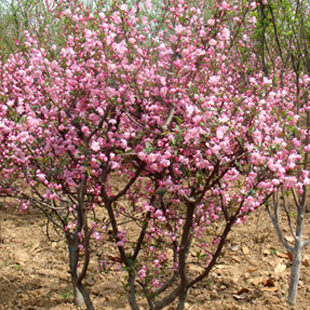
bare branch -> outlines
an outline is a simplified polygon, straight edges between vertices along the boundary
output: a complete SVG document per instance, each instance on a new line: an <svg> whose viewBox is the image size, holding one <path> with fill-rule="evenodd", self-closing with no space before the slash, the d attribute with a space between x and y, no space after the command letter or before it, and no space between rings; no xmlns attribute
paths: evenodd
<svg viewBox="0 0 310 310"><path fill-rule="evenodd" d="M279 204L279 202L275 204L274 205L274 214L272 213L271 208L268 201L266 203L266 208L272 222L276 230L277 234L280 239L280 240L285 247L289 252L293 253L293 247L291 247L285 239L280 228L278 220L278 214L276 210L278 210Z"/></svg>

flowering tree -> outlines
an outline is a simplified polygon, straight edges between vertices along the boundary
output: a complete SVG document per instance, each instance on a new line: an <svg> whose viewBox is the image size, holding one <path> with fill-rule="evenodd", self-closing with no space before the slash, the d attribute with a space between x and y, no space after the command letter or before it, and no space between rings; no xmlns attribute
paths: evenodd
<svg viewBox="0 0 310 310"><path fill-rule="evenodd" d="M300 159L287 145L294 143L293 134L283 139L283 128L288 125L295 126L298 118L287 112L293 105L285 98L295 90L289 79L284 89L272 83L278 76L265 77L249 40L255 28L255 1L241 5L237 2L215 1L214 5L207 7L204 1L190 5L181 1L163 1L160 15L156 20L143 13L146 9L151 10L151 0L142 4L122 3L118 1L107 2L93 11L85 9L80 2L71 1L65 10L52 12L59 20L62 36L66 39L64 46L59 46L49 39L46 32L40 40L26 31L26 40L23 53L13 54L1 67L1 147L1 195L17 198L22 210L32 206L41 208L51 221L64 232L69 248L70 267L76 302L94 308L82 281L89 265L91 236L98 242L112 242L119 253L118 260L127 274L128 299L132 309L139 309L136 294L144 295L151 309L161 309L178 299L178 309L183 309L188 290L207 276L217 260L232 226L245 221L246 215L265 203L282 182L290 182L285 168ZM95 215L101 207L107 219L102 221ZM102 268L108 271L110 262L103 256ZM191 273L191 266L198 264L201 269ZM214 222L222 223L219 229Z"/></svg>
<svg viewBox="0 0 310 310"><path fill-rule="evenodd" d="M277 180L282 187L273 194L273 200L267 203L267 210L279 237L284 246L292 256L292 264L288 298L288 304L294 305L296 300L303 248L309 244L310 239L303 240L303 227L306 217L309 167L308 163L309 157L309 135L308 130L310 125L309 102L309 89L310 59L308 53L309 42L308 38L309 34L309 4L304 1L285 1L281 2L267 1L262 1L258 14L257 34L260 42L257 55L261 57L265 74L268 75L273 72L279 72L277 79L292 104L289 112L283 110L281 114L289 114L299 120L293 126L287 125L282 129L285 152L289 153L291 158L295 158L297 162L288 164L285 168L286 180L281 177ZM281 212L288 218L285 227L289 229L294 240L294 244L290 245L284 237L279 219ZM288 81L292 82L288 88Z"/></svg>

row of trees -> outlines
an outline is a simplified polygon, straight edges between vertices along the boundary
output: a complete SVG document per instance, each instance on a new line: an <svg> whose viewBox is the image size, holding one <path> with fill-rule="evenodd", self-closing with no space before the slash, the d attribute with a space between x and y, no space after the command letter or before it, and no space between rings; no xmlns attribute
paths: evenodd
<svg viewBox="0 0 310 310"><path fill-rule="evenodd" d="M116 1L98 2L90 8L80 1L22 2L29 10L22 10L11 1L5 14L26 14L22 20L28 24L10 24L10 31L17 31L19 37L15 41L3 42L0 88L0 128L1 196L14 198L23 213L30 207L39 208L67 241L70 271L76 304L95 309L83 283L92 253L91 244L114 245L119 254L118 258L127 274L128 299L132 309L139 309L138 295L144 296L150 308L158 310L176 301L178 310L183 309L188 290L207 277L215 264L233 226L245 222L247 215L262 206L266 206L280 238L294 257L288 302L295 304L302 250L310 241L302 241L302 227L306 211L307 188L309 184L308 155L310 150L309 139L307 48L307 9L302 1L281 1L279 10L275 10L274 1L222 1L206 2L164 1L126 2ZM278 214L282 207L287 216L289 226L295 239L294 248L287 244L279 228ZM293 216L286 198L293 194L297 213ZM202 271L189 275L187 266L199 263ZM102 267L107 272L111 263L103 256Z"/></svg>

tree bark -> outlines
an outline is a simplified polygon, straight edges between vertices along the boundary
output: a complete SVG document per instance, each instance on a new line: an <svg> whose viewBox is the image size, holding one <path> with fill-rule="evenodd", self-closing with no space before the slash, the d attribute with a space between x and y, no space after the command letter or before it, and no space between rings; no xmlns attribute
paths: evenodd
<svg viewBox="0 0 310 310"><path fill-rule="evenodd" d="M305 211L305 204L301 205L303 206L298 206L297 222L296 229L296 233L295 244L293 252L293 261L291 269L291 275L289 287L289 292L288 299L287 301L289 305L294 306L296 302L298 290L298 284L300 276L300 271L302 259L301 256L302 256L303 240L302 242L303 230L303 223Z"/></svg>
<svg viewBox="0 0 310 310"><path fill-rule="evenodd" d="M75 304L79 307L89 310L95 310L91 300L88 292L82 282L78 273L78 269L79 247L78 249L79 241L77 232L72 233L66 233L66 237L69 250L69 264L72 283L73 287L74 297Z"/></svg>
<svg viewBox="0 0 310 310"><path fill-rule="evenodd" d="M300 276L301 261L302 263L301 257L302 249L301 245L301 241L302 240L297 237L295 243L295 245L293 253L293 261L291 269L291 274L289 288L289 292L288 299L287 301L290 306L294 306L296 302L298 290L298 284Z"/></svg>
<svg viewBox="0 0 310 310"><path fill-rule="evenodd" d="M92 302L90 298L90 296L84 285L79 280L79 275L77 274L71 276L73 286L74 298L75 303L78 307L85 308L88 310L95 310L95 309Z"/></svg>

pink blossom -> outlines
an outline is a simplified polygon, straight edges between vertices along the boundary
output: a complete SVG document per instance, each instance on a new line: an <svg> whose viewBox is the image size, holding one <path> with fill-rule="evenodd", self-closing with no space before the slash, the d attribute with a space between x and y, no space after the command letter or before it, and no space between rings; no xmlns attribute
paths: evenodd
<svg viewBox="0 0 310 310"><path fill-rule="evenodd" d="M126 11L128 10L128 5L126 4L122 4L120 7L121 10Z"/></svg>
<svg viewBox="0 0 310 310"><path fill-rule="evenodd" d="M216 134L218 139L223 139L223 138L226 133L228 129L228 127L226 126L221 126L216 129Z"/></svg>
<svg viewBox="0 0 310 310"><path fill-rule="evenodd" d="M154 218L157 218L161 221L166 221L166 218L163 214L162 210L159 209L158 208L154 214Z"/></svg>
<svg viewBox="0 0 310 310"><path fill-rule="evenodd" d="M147 24L147 18L148 17L144 16L142 18L142 23L143 25Z"/></svg>
<svg viewBox="0 0 310 310"><path fill-rule="evenodd" d="M167 159L162 159L160 163L162 167L166 167L165 168L169 166L170 166L170 161Z"/></svg>
<svg viewBox="0 0 310 310"><path fill-rule="evenodd" d="M159 171L159 167L156 163L152 163L154 164L151 164L150 168L152 172L153 171L154 172Z"/></svg>
<svg viewBox="0 0 310 310"><path fill-rule="evenodd" d="M146 0L145 2L145 6L147 10L151 11L152 9L152 0Z"/></svg>
<svg viewBox="0 0 310 310"><path fill-rule="evenodd" d="M153 279L152 279L151 283L152 281L152 286L157 288L161 286L161 284L159 280L160 279L155 278Z"/></svg>
<svg viewBox="0 0 310 310"><path fill-rule="evenodd" d="M230 38L230 33L229 29L225 28L221 31L223 32L221 33L224 40L228 41Z"/></svg>
<svg viewBox="0 0 310 310"><path fill-rule="evenodd" d="M220 237L215 239L214 239L212 243L214 245L218 245L220 243L221 239Z"/></svg>
<svg viewBox="0 0 310 310"><path fill-rule="evenodd" d="M166 151L164 154L165 158L167 159L171 158L172 155L170 151Z"/></svg>
<svg viewBox="0 0 310 310"><path fill-rule="evenodd" d="M220 78L219 76L211 76L209 79L209 83L212 84L217 84L219 82Z"/></svg>
<svg viewBox="0 0 310 310"><path fill-rule="evenodd" d="M137 153L139 154L137 155L140 160L145 161L147 158L148 157L146 153L145 155L145 153L141 151L142 152Z"/></svg>
<svg viewBox="0 0 310 310"><path fill-rule="evenodd" d="M213 19L209 19L207 23L209 23L207 24L211 26L215 25L215 20Z"/></svg>
<svg viewBox="0 0 310 310"><path fill-rule="evenodd" d="M114 88L108 87L106 89L106 93L108 97L112 97L116 96L116 90Z"/></svg>
<svg viewBox="0 0 310 310"><path fill-rule="evenodd" d="M111 164L111 169L114 170L119 169L120 168L120 164L118 162L112 161Z"/></svg>
<svg viewBox="0 0 310 310"><path fill-rule="evenodd" d="M223 1L221 4L221 6L222 10L226 10L230 8L230 6L227 2Z"/></svg>
<svg viewBox="0 0 310 310"><path fill-rule="evenodd" d="M254 24L256 24L257 20L255 16L254 16L250 19L250 23L251 22Z"/></svg>
<svg viewBox="0 0 310 310"><path fill-rule="evenodd" d="M162 267L161 263L159 259L155 259L153 262L153 263L155 267L155 268L160 269Z"/></svg>
<svg viewBox="0 0 310 310"><path fill-rule="evenodd" d="M256 2L254 1L250 3L250 5L251 9L255 9L256 7Z"/></svg>
<svg viewBox="0 0 310 310"><path fill-rule="evenodd" d="M91 145L91 149L96 152L100 150L101 149L100 145L98 141L92 141Z"/></svg>
<svg viewBox="0 0 310 310"><path fill-rule="evenodd" d="M144 264L142 268L142 269L138 271L138 274L140 278L140 280L142 280L146 278L146 274L147 268Z"/></svg>
<svg viewBox="0 0 310 310"><path fill-rule="evenodd" d="M99 240L103 240L103 236L98 232L93 232L92 237L93 235L94 239Z"/></svg>
<svg viewBox="0 0 310 310"><path fill-rule="evenodd" d="M180 34L184 31L184 27L181 25L177 25L175 28L175 32L176 34Z"/></svg>
<svg viewBox="0 0 310 310"><path fill-rule="evenodd" d="M217 41L213 39L212 38L209 42L209 43L211 46L215 46L217 43Z"/></svg>

